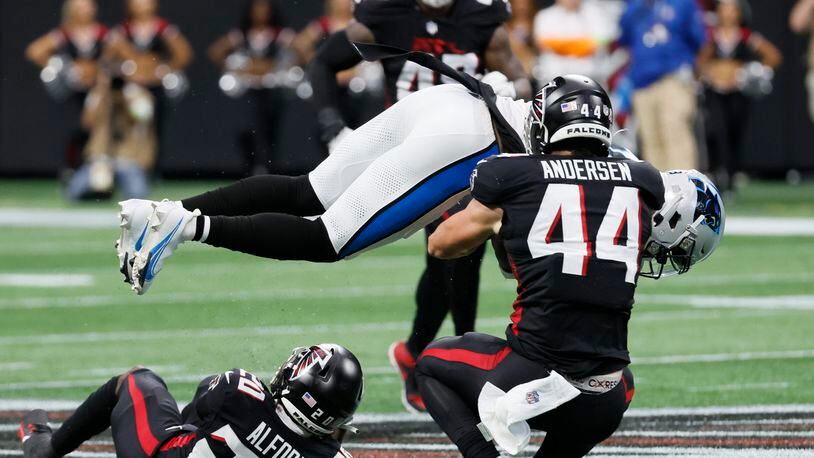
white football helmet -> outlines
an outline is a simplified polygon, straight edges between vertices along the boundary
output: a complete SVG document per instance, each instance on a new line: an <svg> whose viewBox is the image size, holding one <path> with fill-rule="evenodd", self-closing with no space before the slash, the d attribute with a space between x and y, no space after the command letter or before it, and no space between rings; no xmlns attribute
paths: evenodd
<svg viewBox="0 0 814 458"><path fill-rule="evenodd" d="M719 192L715 186L707 177L696 170L674 170L662 174L665 190L665 204L654 216L651 236L645 247L640 275L649 278L658 278L687 272L691 266L709 257L719 244L724 232L725 214L723 202Z"/></svg>

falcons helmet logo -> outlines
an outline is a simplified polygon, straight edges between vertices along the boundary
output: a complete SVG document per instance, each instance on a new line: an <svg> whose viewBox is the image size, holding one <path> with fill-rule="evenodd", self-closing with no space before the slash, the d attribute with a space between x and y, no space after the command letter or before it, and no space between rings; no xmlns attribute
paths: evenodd
<svg viewBox="0 0 814 458"><path fill-rule="evenodd" d="M319 364L320 368L325 368L327 364L332 356L331 352L317 345L311 347L301 356L299 361L294 368L290 380L296 380L304 374L308 372L308 370L316 364Z"/></svg>

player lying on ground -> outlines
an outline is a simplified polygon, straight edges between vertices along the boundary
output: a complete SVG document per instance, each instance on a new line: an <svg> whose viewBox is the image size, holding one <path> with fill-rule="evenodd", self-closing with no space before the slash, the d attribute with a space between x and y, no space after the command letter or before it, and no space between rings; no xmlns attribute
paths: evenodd
<svg viewBox="0 0 814 458"><path fill-rule="evenodd" d="M645 162L606 157L607 143L589 137L555 141L557 134L575 123L584 123L606 132L609 120L591 119L578 108L587 106L590 114L611 104L599 85L582 77L557 78L534 101L533 139L535 155L496 156L480 163L472 175L472 201L466 209L445 221L429 239L428 253L445 259L463 255L497 233L501 236L519 287L505 340L476 332L432 342L419 357L416 378L428 411L466 457L498 457L493 441L511 455L520 452L528 444L530 428L547 431L536 457L581 457L614 432L633 397L634 388L627 345L627 331L638 275L659 277L664 273L682 273L711 254L723 236L724 212L719 193L708 179L696 171L678 171L662 174ZM640 274L640 258L647 258L645 270Z"/></svg>
<svg viewBox="0 0 814 458"><path fill-rule="evenodd" d="M479 161L502 150L523 153L525 148L521 138L529 104L504 97L496 97L490 87L423 54L415 54L415 59L428 58L424 63L465 84L470 90L460 85L447 84L421 90L406 97L346 137L326 160L308 175L293 177L270 175L255 177L178 202L127 201L122 204L121 219L122 233L117 245L121 270L139 294L146 292L168 256L183 242L192 240L268 258L332 262L413 233L438 217L468 192L469 175ZM319 214L317 219L303 218Z"/></svg>
<svg viewBox="0 0 814 458"><path fill-rule="evenodd" d="M268 388L258 377L241 369L235 369L203 379L192 401L181 412L162 379L149 369L137 368L111 379L85 400L60 428L52 432L45 411L35 410L26 415L19 429L25 458L55 458L73 452L85 441L111 428L117 458L180 457L210 458L221 457L255 458L260 457L290 458L311 457L338 458L351 456L340 445L346 430L354 430L349 424L362 396L363 386L362 372L358 360L349 350L334 344L323 344L305 348L297 348L280 368Z"/></svg>

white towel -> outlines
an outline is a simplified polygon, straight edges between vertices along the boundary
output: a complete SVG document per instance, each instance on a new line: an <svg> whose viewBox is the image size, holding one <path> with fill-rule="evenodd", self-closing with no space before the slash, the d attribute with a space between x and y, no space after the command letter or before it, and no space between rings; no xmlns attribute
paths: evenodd
<svg viewBox="0 0 814 458"><path fill-rule="evenodd" d="M527 420L554 409L579 395L580 391L574 387L557 372L551 371L549 376L519 385L505 392L488 382L483 387L478 400L478 408L481 422L478 426L488 441L492 440L507 453L515 456L528 444L530 437L530 429Z"/></svg>

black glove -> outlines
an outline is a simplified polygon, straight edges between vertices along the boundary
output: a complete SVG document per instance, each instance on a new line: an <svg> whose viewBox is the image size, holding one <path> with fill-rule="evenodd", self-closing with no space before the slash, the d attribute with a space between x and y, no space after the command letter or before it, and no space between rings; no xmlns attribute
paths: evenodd
<svg viewBox="0 0 814 458"><path fill-rule="evenodd" d="M328 107L330 108L324 108L318 112L317 119L320 130L320 138L323 143L327 144L337 136L346 126L346 124L338 110Z"/></svg>

